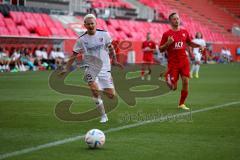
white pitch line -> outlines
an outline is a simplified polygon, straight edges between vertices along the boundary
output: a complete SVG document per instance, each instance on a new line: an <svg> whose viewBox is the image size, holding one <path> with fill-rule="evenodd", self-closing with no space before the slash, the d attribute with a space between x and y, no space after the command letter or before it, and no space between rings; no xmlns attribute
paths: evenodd
<svg viewBox="0 0 240 160"><path fill-rule="evenodd" d="M36 151L43 149L52 147L68 143L79 140L84 138L85 135L80 135L78 136L72 137L61 140L56 141L40 145L33 147L28 148L12 152L7 153L0 155L0 160L12 157L17 156L28 153ZM188 115L190 112L185 112L177 114L173 115L170 115L166 116L151 120L145 121L140 122L123 126L118 127L106 130L106 131L103 132L106 133L118 131L125 129L127 129L140 126L143 125L156 122L164 122L173 118L176 117ZM191 113L192 114L202 112L204 112L221 108L238 104L240 104L240 101L236 101L236 102L225 103L225 104L213 106L197 110L191 112Z"/></svg>

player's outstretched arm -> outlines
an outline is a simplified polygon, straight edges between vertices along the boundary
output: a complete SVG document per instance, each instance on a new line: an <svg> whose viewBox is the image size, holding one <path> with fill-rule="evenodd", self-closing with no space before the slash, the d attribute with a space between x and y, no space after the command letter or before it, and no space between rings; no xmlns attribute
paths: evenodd
<svg viewBox="0 0 240 160"><path fill-rule="evenodd" d="M64 68L60 73L59 75L63 75L70 70L71 67L76 58L77 54L75 53L73 53L70 57L68 61L67 62L66 67L64 67Z"/></svg>
<svg viewBox="0 0 240 160"><path fill-rule="evenodd" d="M116 53L114 48L112 44L111 43L108 47L110 56L112 57L113 63L115 65L121 68L122 70L124 68L122 64L117 61Z"/></svg>
<svg viewBox="0 0 240 160"><path fill-rule="evenodd" d="M204 47L191 41L187 43L189 44L188 45L192 47L193 48L202 48Z"/></svg>
<svg viewBox="0 0 240 160"><path fill-rule="evenodd" d="M191 41L187 43L189 44L188 45L192 47L193 48L198 48L202 51L206 50L205 49L205 47L195 43Z"/></svg>

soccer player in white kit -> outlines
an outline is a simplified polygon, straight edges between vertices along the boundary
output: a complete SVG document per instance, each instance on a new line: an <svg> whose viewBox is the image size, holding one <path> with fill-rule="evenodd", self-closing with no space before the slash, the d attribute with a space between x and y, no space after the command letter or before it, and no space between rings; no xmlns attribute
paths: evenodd
<svg viewBox="0 0 240 160"><path fill-rule="evenodd" d="M199 48L193 48L194 60L191 70L190 75L191 78L193 78L193 74L195 73L195 77L198 78L199 78L199 73L201 61L202 53L200 53L204 51L202 50L206 47L206 43L204 39L203 38L202 34L199 32L197 32L195 37L196 38L191 41L203 47Z"/></svg>
<svg viewBox="0 0 240 160"><path fill-rule="evenodd" d="M106 123L108 120L107 114L105 112L103 101L100 96L99 90L103 90L103 91L110 99L114 98L115 94L114 84L113 83L111 73L111 66L110 59L109 55L111 55L113 60L113 64L123 68L121 64L117 62L115 51L112 45L112 40L108 32L103 30L96 29L96 17L92 14L87 14L84 18L84 26L86 27L87 31L78 38L76 43L73 49L73 54L70 58L65 69L60 73L62 74L66 73L70 68L72 64L76 58L77 54L83 54L83 61L86 60L91 67L87 67L85 71L85 76L84 78L87 82L92 92L93 98L96 104L97 108L101 114L101 118L100 123ZM97 61L93 59L91 60L91 56L95 57L102 62L101 68L98 70L101 72L96 72L95 69L99 68L99 64L95 63Z"/></svg>

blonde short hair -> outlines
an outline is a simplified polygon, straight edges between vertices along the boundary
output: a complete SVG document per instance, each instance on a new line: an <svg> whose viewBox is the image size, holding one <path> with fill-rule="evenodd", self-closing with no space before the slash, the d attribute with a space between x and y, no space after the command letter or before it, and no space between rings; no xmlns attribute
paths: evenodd
<svg viewBox="0 0 240 160"><path fill-rule="evenodd" d="M96 16L92 14L87 14L86 16L85 14L83 21L84 19L84 24L86 20L86 19L93 18L95 20L96 20Z"/></svg>

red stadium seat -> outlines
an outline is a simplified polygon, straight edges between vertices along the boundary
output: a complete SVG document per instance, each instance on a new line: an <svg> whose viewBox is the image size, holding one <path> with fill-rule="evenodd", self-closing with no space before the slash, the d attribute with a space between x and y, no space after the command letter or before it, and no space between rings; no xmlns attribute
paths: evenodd
<svg viewBox="0 0 240 160"><path fill-rule="evenodd" d="M50 27L49 30L50 30L52 35L55 36L59 36L59 34L58 30L54 27Z"/></svg>
<svg viewBox="0 0 240 160"><path fill-rule="evenodd" d="M32 19L25 19L24 18L23 23L27 29L31 32L34 32L36 27L37 27L37 25L36 21L35 21Z"/></svg>
<svg viewBox="0 0 240 160"><path fill-rule="evenodd" d="M51 34L47 27L36 27L36 33L41 36L47 37L51 36Z"/></svg>
<svg viewBox="0 0 240 160"><path fill-rule="evenodd" d="M56 28L62 28L63 30L63 27L61 23L61 22L54 20L53 22Z"/></svg>
<svg viewBox="0 0 240 160"><path fill-rule="evenodd" d="M222 8L227 10L227 11L232 13L236 15L236 16L240 16L240 9L239 5L236 5L236 1L232 0L212 0L214 4L215 4Z"/></svg>
<svg viewBox="0 0 240 160"><path fill-rule="evenodd" d="M5 27L4 18L2 17L0 17L0 27ZM0 13L0 15L1 15L1 14Z"/></svg>
<svg viewBox="0 0 240 160"><path fill-rule="evenodd" d="M12 27L14 26L7 26L8 30L10 35L17 36L19 35L19 32L17 28L15 27L17 26Z"/></svg>
<svg viewBox="0 0 240 160"><path fill-rule="evenodd" d="M16 25L14 21L10 18L4 18L5 25L6 24L8 25L6 26L15 27L16 27Z"/></svg>
<svg viewBox="0 0 240 160"><path fill-rule="evenodd" d="M64 28L58 28L59 34L59 36L64 37L68 37L68 35L65 30Z"/></svg>
<svg viewBox="0 0 240 160"><path fill-rule="evenodd" d="M76 34L70 29L65 29L61 23L61 22L52 19L49 15L41 13L37 13L23 12L10 11L9 14L9 18L5 18L0 12L0 35L24 36L39 37L39 36L50 37L54 36L55 37L69 37L76 38ZM105 21L101 20L99 20L102 25L104 25L104 29L106 26Z"/></svg>
<svg viewBox="0 0 240 160"><path fill-rule="evenodd" d="M9 14L11 18L12 18L16 25L17 24L21 24L23 19L25 19L25 15L21 12L16 12L10 11L10 14Z"/></svg>
<svg viewBox="0 0 240 160"><path fill-rule="evenodd" d="M25 12L23 13L26 19L33 19L34 18L31 12Z"/></svg>
<svg viewBox="0 0 240 160"><path fill-rule="evenodd" d="M4 35L9 35L9 30L8 32L7 28L3 27L0 26L0 33L1 37L2 35L6 36Z"/></svg>
<svg viewBox="0 0 240 160"><path fill-rule="evenodd" d="M30 36L30 34L28 30L23 26L17 26L19 34L19 35L24 36Z"/></svg>
<svg viewBox="0 0 240 160"><path fill-rule="evenodd" d="M73 38L77 38L76 32L75 34L74 31L69 28L67 28L65 29L67 34L68 34L69 37Z"/></svg>

